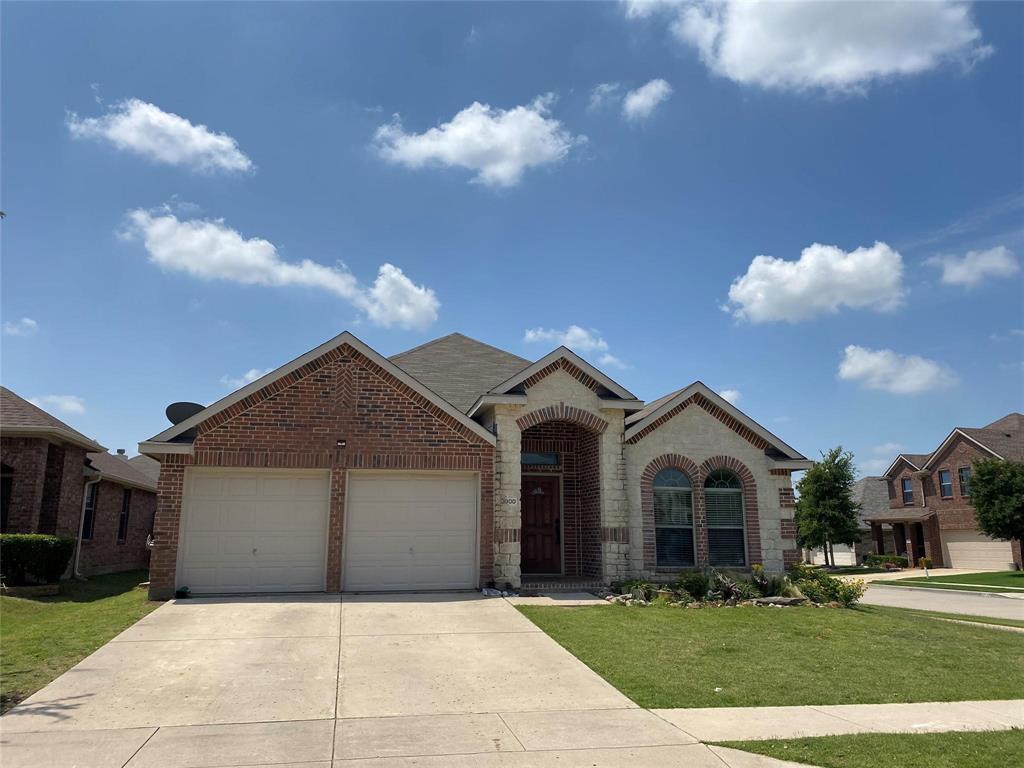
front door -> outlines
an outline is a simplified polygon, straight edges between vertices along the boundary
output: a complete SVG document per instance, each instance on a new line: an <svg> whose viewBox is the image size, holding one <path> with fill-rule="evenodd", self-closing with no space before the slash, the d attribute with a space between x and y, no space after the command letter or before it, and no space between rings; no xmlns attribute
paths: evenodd
<svg viewBox="0 0 1024 768"><path fill-rule="evenodd" d="M522 476L522 573L532 575L561 575L562 568L561 545L561 503L560 480L559 476Z"/></svg>

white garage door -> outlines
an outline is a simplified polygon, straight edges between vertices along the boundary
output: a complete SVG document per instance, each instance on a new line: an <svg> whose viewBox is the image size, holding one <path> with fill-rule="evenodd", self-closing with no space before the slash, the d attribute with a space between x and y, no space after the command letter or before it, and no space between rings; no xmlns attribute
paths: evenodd
<svg viewBox="0 0 1024 768"><path fill-rule="evenodd" d="M1010 542L995 540L977 531L942 531L941 536L943 544L945 562L949 567L961 569L996 570L1008 570L1014 567Z"/></svg>
<svg viewBox="0 0 1024 768"><path fill-rule="evenodd" d="M329 503L329 473L263 470L187 470L183 507L183 534L179 547L178 586L188 586L193 593L277 592L282 591L321 591L325 589L326 532Z"/></svg>
<svg viewBox="0 0 1024 768"><path fill-rule="evenodd" d="M386 473L371 474L354 472L349 475L346 501L347 515L344 538L344 589L348 591L379 591L461 589L477 587L477 527L478 483L475 475L442 473L426 474Z"/></svg>

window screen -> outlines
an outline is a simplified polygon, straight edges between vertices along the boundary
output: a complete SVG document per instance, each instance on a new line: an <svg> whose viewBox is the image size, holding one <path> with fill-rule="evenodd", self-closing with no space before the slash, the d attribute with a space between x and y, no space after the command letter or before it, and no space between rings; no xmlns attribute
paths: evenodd
<svg viewBox="0 0 1024 768"><path fill-rule="evenodd" d="M950 498L953 494L953 490L951 472L948 470L940 470L939 475L940 493L942 498Z"/></svg>
<svg viewBox="0 0 1024 768"><path fill-rule="evenodd" d="M708 529L709 561L712 566L746 566L743 492L739 478L733 473L726 470L718 470L709 474L705 484L705 506Z"/></svg>
<svg viewBox="0 0 1024 768"><path fill-rule="evenodd" d="M695 563L695 554L693 520L693 496L691 483L687 475L678 469L668 468L658 473L653 482L653 492L656 547L656 562L658 567L692 567Z"/></svg>

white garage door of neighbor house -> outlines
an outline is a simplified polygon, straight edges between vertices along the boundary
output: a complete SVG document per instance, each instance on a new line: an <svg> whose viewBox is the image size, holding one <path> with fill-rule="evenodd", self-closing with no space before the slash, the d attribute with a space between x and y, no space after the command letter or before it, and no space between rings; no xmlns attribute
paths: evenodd
<svg viewBox="0 0 1024 768"><path fill-rule="evenodd" d="M178 587L186 586L194 593L278 592L283 591L321 591L325 589L325 567L327 524L329 504L329 473L267 470L187 470L183 507L184 518L177 577Z"/></svg>
<svg viewBox="0 0 1024 768"><path fill-rule="evenodd" d="M995 570L1008 570L1014 567L1010 542L992 539L976 531L943 531L941 535L943 544L945 562L947 566L960 569Z"/></svg>
<svg viewBox="0 0 1024 768"><path fill-rule="evenodd" d="M424 474L351 472L348 479L344 544L344 590L349 591L397 591L475 588L478 584L477 549L478 482L475 475L444 473Z"/></svg>

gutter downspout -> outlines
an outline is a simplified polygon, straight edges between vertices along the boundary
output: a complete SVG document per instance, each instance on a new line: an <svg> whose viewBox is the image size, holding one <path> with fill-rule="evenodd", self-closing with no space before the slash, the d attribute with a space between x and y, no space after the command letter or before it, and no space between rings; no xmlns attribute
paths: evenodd
<svg viewBox="0 0 1024 768"><path fill-rule="evenodd" d="M76 546L73 573L74 578L86 579L80 572L80 556L82 541L82 534L84 530L84 519L88 496L90 486L99 483L103 478L102 474L97 472L95 478L87 480L84 487L78 534L76 542Z"/></svg>

